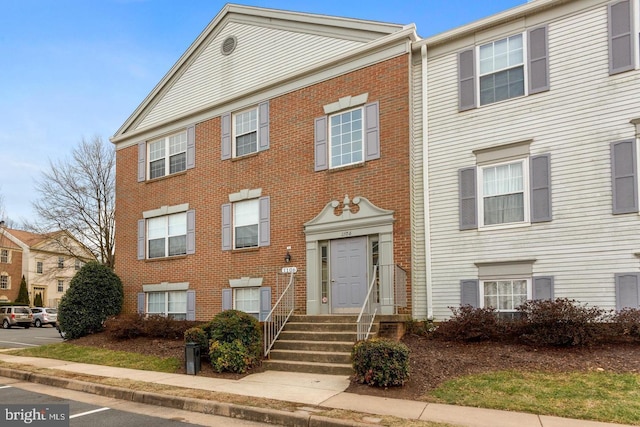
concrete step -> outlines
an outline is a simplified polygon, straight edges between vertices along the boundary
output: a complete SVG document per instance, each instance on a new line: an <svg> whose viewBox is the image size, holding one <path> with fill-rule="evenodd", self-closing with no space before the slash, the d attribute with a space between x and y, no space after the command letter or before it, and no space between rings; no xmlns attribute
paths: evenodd
<svg viewBox="0 0 640 427"><path fill-rule="evenodd" d="M328 341L335 342L333 341L350 342L355 343L357 339L357 333L355 330L351 332L334 332L312 331L293 331L283 330L278 339L291 340L314 341Z"/></svg>
<svg viewBox="0 0 640 427"><path fill-rule="evenodd" d="M314 324L325 323L357 323L358 315L309 315L311 316L303 315L293 315L289 318L289 322L316 323Z"/></svg>
<svg viewBox="0 0 640 427"><path fill-rule="evenodd" d="M317 351L340 352L350 353L354 343L352 342L341 342L335 341L331 342L315 341L293 340L278 339L273 346L273 350Z"/></svg>
<svg viewBox="0 0 640 427"><path fill-rule="evenodd" d="M353 370L350 364L324 363L305 362L270 360L265 360L263 363L266 369L291 372L300 372L335 375L353 375Z"/></svg>
<svg viewBox="0 0 640 427"><path fill-rule="evenodd" d="M347 352L311 351L301 350L271 350L269 357L271 361L288 361L309 362L318 363L351 364L351 354Z"/></svg>
<svg viewBox="0 0 640 427"><path fill-rule="evenodd" d="M357 323L330 323L322 322L324 323L301 322L288 322L285 326L284 330L289 331L307 331L330 332L352 332L357 331ZM373 327L375 331L377 326L375 324Z"/></svg>

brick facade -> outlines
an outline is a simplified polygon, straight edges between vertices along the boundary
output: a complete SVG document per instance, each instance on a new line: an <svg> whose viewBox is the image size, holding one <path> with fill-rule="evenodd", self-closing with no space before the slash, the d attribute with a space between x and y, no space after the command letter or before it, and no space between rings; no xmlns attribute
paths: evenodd
<svg viewBox="0 0 640 427"><path fill-rule="evenodd" d="M342 200L345 195L365 197L378 207L394 211L394 261L408 272L407 293L411 302L410 283L411 252L409 154L409 55L403 55L320 83L270 99L270 149L236 159L221 160L221 120L218 116L195 125L195 168L159 179L137 182L137 145L117 150L116 271L125 286L125 311L134 312L137 306L137 295L145 284L188 282L190 289L196 290L196 319L205 321L221 310L221 290L229 287L229 280L244 277L263 277L263 286L273 286L272 300L276 300L275 275L283 266L287 247L291 246L292 265L299 268L296 280L296 307L299 312L305 312L306 296L304 223L312 219L332 200ZM368 102L379 101L380 159L341 169L314 172L314 119L324 115L323 106L336 102L338 98L368 93ZM195 211L196 254L150 260L137 260L137 222L145 211L185 203ZM228 195L244 189L262 189L262 196L270 196L271 210L270 246L241 250L221 251L221 206L229 201Z"/></svg>
<svg viewBox="0 0 640 427"><path fill-rule="evenodd" d="M0 245L0 249L8 250L10 252L8 264L0 261L0 275L5 273L9 276L10 289L0 289L0 297L6 297L9 301L13 301L17 298L19 291L22 275L22 270L23 262L22 260L23 254L21 249L13 247L7 247ZM1 240L4 236L0 236Z"/></svg>

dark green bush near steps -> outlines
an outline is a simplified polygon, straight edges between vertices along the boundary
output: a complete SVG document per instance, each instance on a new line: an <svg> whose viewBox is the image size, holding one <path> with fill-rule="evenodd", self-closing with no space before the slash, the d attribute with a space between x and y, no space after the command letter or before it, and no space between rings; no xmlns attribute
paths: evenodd
<svg viewBox="0 0 640 427"><path fill-rule="evenodd" d="M410 372L409 363L409 349L405 344L385 339L373 339L357 342L353 347L351 355L356 381L364 384L382 387L397 386L402 386L407 381Z"/></svg>
<svg viewBox="0 0 640 427"><path fill-rule="evenodd" d="M65 332L65 339L71 339L78 338L92 333L101 331L107 318L119 314L122 308L123 300L123 287L119 277L114 273L112 269L96 262L89 262L82 267L71 280L69 289L61 299L58 310L58 319L61 330Z"/></svg>
<svg viewBox="0 0 640 427"><path fill-rule="evenodd" d="M209 357L213 367L218 372L226 371L240 373L244 373L261 360L262 352L262 332L259 321L252 316L244 312L236 310L227 310L218 314L207 324L202 328L207 332Z"/></svg>

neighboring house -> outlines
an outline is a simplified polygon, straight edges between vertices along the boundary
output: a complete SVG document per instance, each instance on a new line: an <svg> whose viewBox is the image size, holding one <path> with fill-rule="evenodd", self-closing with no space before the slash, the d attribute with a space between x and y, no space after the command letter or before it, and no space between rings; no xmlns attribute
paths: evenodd
<svg viewBox="0 0 640 427"><path fill-rule="evenodd" d="M608 309L640 306L640 221L638 199L638 137L640 133L639 6L637 0L612 1L582 0L571 1L535 0L516 8L415 43L414 49L421 52L423 61L414 68L416 104L425 106L414 118L414 152L422 154L424 167L415 183L425 210L416 216L417 223L424 224L418 243L425 242L424 297L414 311L439 320L451 315L449 308L465 304L481 307L491 306L507 314L526 299L564 297Z"/></svg>
<svg viewBox="0 0 640 427"><path fill-rule="evenodd" d="M94 259L89 251L71 235L65 231L54 232L43 234L39 234L21 230L2 228L0 232L0 239L6 239L20 248L11 254L20 253L21 269L17 276L12 276L11 285L12 302L17 297L22 276L24 276L28 287L29 297L32 304L37 294L41 294L45 306L56 307L69 286L70 281L77 271L87 262Z"/></svg>
<svg viewBox="0 0 640 427"><path fill-rule="evenodd" d="M416 40L415 27L227 4L111 139L117 149L116 270L125 287L125 311L167 315L180 319L208 320L223 309L237 308L263 319L280 295L277 277L283 267L296 267L295 280L296 312L310 314L357 313L363 304L375 265L379 266L376 282L383 313L411 310L411 256L410 131L411 43Z"/></svg>
<svg viewBox="0 0 640 427"><path fill-rule="evenodd" d="M5 236L0 232L0 301L13 301L18 295L22 274L23 255L22 248L17 244ZM0 231L2 228L3 223L0 223Z"/></svg>

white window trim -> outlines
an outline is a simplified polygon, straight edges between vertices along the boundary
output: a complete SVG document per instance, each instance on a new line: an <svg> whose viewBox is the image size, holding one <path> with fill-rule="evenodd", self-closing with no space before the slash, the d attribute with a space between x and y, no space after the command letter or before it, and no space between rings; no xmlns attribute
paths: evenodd
<svg viewBox="0 0 640 427"><path fill-rule="evenodd" d="M145 295L145 314L150 315L158 315L166 317L173 315L184 315L186 319L188 309L187 308L187 299L186 294L187 290L177 289L173 289L171 290L158 290L144 291ZM168 298L169 294L176 292L181 292L185 294L185 312L169 312L169 303ZM149 312L149 293L161 294L159 293L164 294L164 312Z"/></svg>
<svg viewBox="0 0 640 427"><path fill-rule="evenodd" d="M59 293L63 293L64 291L64 280L62 279L57 279L57 292Z"/></svg>
<svg viewBox="0 0 640 427"><path fill-rule="evenodd" d="M364 104L357 107L338 111L329 115L327 118L327 124L328 128L327 132L328 154L328 158L329 170L339 169L342 168L365 163L365 134L366 120L364 106ZM361 151L362 157L360 161L353 162L345 164L341 164L337 166L333 165L332 158L332 130L331 119L336 116L351 112L357 110L361 110L361 121L362 125L360 130L361 136Z"/></svg>
<svg viewBox="0 0 640 427"><path fill-rule="evenodd" d="M239 158L254 154L260 151L260 111L259 104L251 107L231 113L231 132L232 158ZM256 150L249 153L237 155L237 145L236 120L238 115L249 112L255 110L256 112Z"/></svg>
<svg viewBox="0 0 640 427"><path fill-rule="evenodd" d="M0 290L10 290L11 288L11 278L8 273L4 272L2 272L1 274L0 272L0 277L6 277L7 288L1 288L0 286Z"/></svg>
<svg viewBox="0 0 640 427"><path fill-rule="evenodd" d="M43 274L44 270L44 262L42 261L36 261L36 274ZM41 269L39 272L38 269L38 264L40 264Z"/></svg>
<svg viewBox="0 0 640 427"><path fill-rule="evenodd" d="M474 51L475 77L475 94L478 108L499 104L528 96L528 84L529 78L528 76L529 70L527 58L528 58L528 44L527 31L523 31L519 33L514 33L500 38L496 38L483 42L475 47ZM480 94L481 90L480 85L481 74L480 73L480 47L518 35L518 34L522 34L523 52L523 80L524 90L523 95L485 104L482 104ZM495 72L490 74L495 74Z"/></svg>
<svg viewBox="0 0 640 427"><path fill-rule="evenodd" d="M239 249L239 250L257 248L260 246L260 205L259 198L249 198L247 199L240 200L232 203L231 210L232 210L231 214L232 216L231 220L232 236L232 245L234 250ZM251 201L257 201L257 220L256 224L258 228L258 238L255 246L236 247L236 231L237 227L236 214L236 209L239 204L245 203Z"/></svg>
<svg viewBox="0 0 640 427"><path fill-rule="evenodd" d="M517 159L487 164L478 165L476 169L476 184L477 204L478 226L478 230L491 230L513 228L526 226L530 226L530 198L529 157ZM484 225L484 200L483 171L486 168L499 166L516 163L517 162L522 162L523 178L523 198L524 220L520 222L507 223L488 225Z"/></svg>
<svg viewBox="0 0 640 427"><path fill-rule="evenodd" d="M484 286L485 282L509 281L524 280L526 281L527 293L527 301L532 299L532 277L501 277L503 278L481 279L479 281L479 306L482 308L487 308L484 304L484 296L485 298ZM498 307L494 307L496 312L503 313L515 313L517 310L499 310Z"/></svg>
<svg viewBox="0 0 640 427"><path fill-rule="evenodd" d="M9 249L1 249L0 252L0 262L3 263L10 264L12 260L12 251ZM5 251L6 251L6 261L2 261L2 252Z"/></svg>
<svg viewBox="0 0 640 427"><path fill-rule="evenodd" d="M182 256L186 255L186 245L184 254L177 254L173 255L169 254L169 239L172 237L177 237L185 235L185 240L188 234L187 227L187 215L186 211L183 212L177 212L165 215L152 217L145 220L145 243L146 255L147 259L156 259L169 258L177 256ZM164 256L150 257L149 244L150 239L149 236L149 220L154 219L159 219L164 218L166 224L163 237L165 241L164 243L165 247ZM169 218L175 215L184 215L184 234L175 234L173 235L169 234Z"/></svg>
<svg viewBox="0 0 640 427"><path fill-rule="evenodd" d="M232 299L233 299L232 303L233 309L237 310L242 311L255 317L259 319L260 313L261 298L260 291L260 287L250 286L252 287L239 287L233 288L232 293ZM237 292L240 290L254 290L257 294L257 311L248 311L242 310L237 308Z"/></svg>
<svg viewBox="0 0 640 427"><path fill-rule="evenodd" d="M157 179L171 175L170 170L170 145L169 141L170 137L175 136L180 134L184 134L187 142L184 152L186 157L188 142L187 128L179 131L147 141L146 146L146 180ZM165 158L164 156L165 171L164 175L152 178L150 177L151 173L151 144L161 141L164 141L165 149ZM187 169L186 165L184 170L176 172L174 174L183 172ZM174 155L182 153L182 151L179 153L175 153Z"/></svg>

